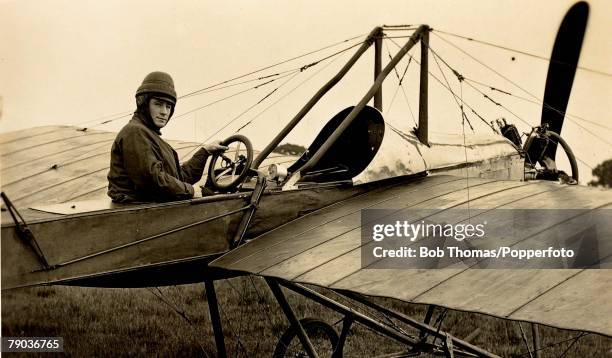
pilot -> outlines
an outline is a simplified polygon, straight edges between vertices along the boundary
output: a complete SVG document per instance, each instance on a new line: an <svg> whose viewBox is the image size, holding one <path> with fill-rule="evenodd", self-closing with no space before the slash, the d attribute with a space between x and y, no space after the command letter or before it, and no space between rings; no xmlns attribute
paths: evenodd
<svg viewBox="0 0 612 358"><path fill-rule="evenodd" d="M192 158L181 165L176 151L162 139L160 130L165 127L173 114L177 99L173 80L169 74L162 72L152 72L146 76L136 93L137 108L132 118L117 135L111 149L110 168L108 174L108 194L114 202L122 203L131 202L162 202L192 198L194 194L193 185L201 179L208 155L224 152L227 148L218 142L206 144L195 153Z"/></svg>

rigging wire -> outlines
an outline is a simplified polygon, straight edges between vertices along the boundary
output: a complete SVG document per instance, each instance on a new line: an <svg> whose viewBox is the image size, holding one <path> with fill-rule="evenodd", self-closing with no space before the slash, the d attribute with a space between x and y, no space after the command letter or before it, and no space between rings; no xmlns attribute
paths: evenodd
<svg viewBox="0 0 612 358"><path fill-rule="evenodd" d="M242 285L242 291L241 298L239 303L240 307L240 316L241 318L238 327L238 333L237 335L238 337L242 336L244 319L245 315L246 305L246 281L244 277L239 277L241 278L237 278L241 281ZM238 352L238 344L239 346L238 339L234 346L234 350Z"/></svg>
<svg viewBox="0 0 612 358"><path fill-rule="evenodd" d="M314 54L339 45L347 43L359 38L362 38L366 34L360 34L325 46L302 54L249 72L234 77L190 92L178 97L178 99L188 98L200 93L207 93L213 91L207 91L220 86L235 81L280 65ZM92 128L105 124L130 116L134 112L130 111L123 111L115 114L107 115L90 120L76 123L74 126L81 127L89 123L95 123L107 118L111 118L110 120L99 123L91 127ZM303 66L297 69L292 69L246 81L243 81L242 84L272 77L303 68L305 67ZM344 51L357 46L364 42L360 41L346 49L340 51ZM231 84L222 88L226 88L234 86L239 84Z"/></svg>
<svg viewBox="0 0 612 358"><path fill-rule="evenodd" d="M461 104L454 95L453 98L457 105L460 109L462 117L462 123L464 142L465 147L465 122L467 121L468 125L474 134L474 129L471 123L467 117L464 111L462 103ZM443 77L448 87L448 88L452 88L438 60L439 56L435 55L433 57L439 70ZM458 74L457 72L453 71L456 75L459 82L461 86L460 88L461 92L460 97L461 101L463 98L463 85L464 77ZM428 45L428 49L433 51ZM466 164L467 162L467 152L466 154Z"/></svg>
<svg viewBox="0 0 612 358"><path fill-rule="evenodd" d="M403 85L403 81L407 73L408 68L413 58L409 53L410 57L401 77L400 77L396 67L393 68L397 79L398 79L398 86L392 100L392 103L399 89L401 88L405 100L409 110L409 112L414 123L416 128L418 125L411 106L407 95ZM391 53L388 46L388 42L385 42L385 46L387 50L390 61L392 59Z"/></svg>
<svg viewBox="0 0 612 358"><path fill-rule="evenodd" d="M118 116L122 117L132 113L131 111L121 111L123 112L119 112L112 114L103 116L95 118L96 119L89 120L82 122L76 124L75 126L79 126L79 127L89 123L96 123L102 120L106 120L110 118L111 119Z"/></svg>
<svg viewBox="0 0 612 358"><path fill-rule="evenodd" d="M532 100L522 96L516 95L510 92L476 80L469 78L465 77L465 80L480 86L485 87L494 92L498 92L539 106L543 106L558 113L559 114L577 119L608 130L612 130L612 127L609 127L602 124L571 113L562 111L543 102L539 100Z"/></svg>
<svg viewBox="0 0 612 358"><path fill-rule="evenodd" d="M337 61L342 57L338 56L345 51L336 54L336 58L331 61L326 65L322 67L317 71L289 91L274 102L269 105L239 128L237 132L241 131L243 129L247 126L251 124L254 120L258 118L271 108L296 90L300 87L305 83L309 81L315 76ZM181 157L180 160L182 160L200 146L208 141L222 130L226 128L230 124L236 120L251 109L258 105L275 92L287 83L297 75L303 71L298 72L267 95L258 102L253 105L232 120L214 133L207 137L201 144L190 151ZM304 68L305 70L314 66L309 66ZM324 60L322 60L315 63L317 64ZM329 57L324 58L328 59Z"/></svg>
<svg viewBox="0 0 612 358"><path fill-rule="evenodd" d="M588 332L581 332L581 334L576 337L572 342L566 349L559 357L559 358L563 358L576 343L583 337L589 334Z"/></svg>
<svg viewBox="0 0 612 358"><path fill-rule="evenodd" d="M292 76L277 87L275 88L258 101L236 116L229 121L227 123L212 134L208 136L208 138L203 142L206 142L238 119L247 113L256 106L260 104L272 95L279 89L281 88L298 75L301 72L297 72Z"/></svg>
<svg viewBox="0 0 612 358"><path fill-rule="evenodd" d="M157 295L152 288L148 287L147 290L163 303L165 304L184 320L186 322L187 322L193 333L196 338L195 340L202 352L208 356L205 349L197 338L198 334L197 333L198 331L195 324L189 317L184 310L181 310L178 306L170 302L165 297L163 293L158 287L154 287L158 291Z"/></svg>
<svg viewBox="0 0 612 358"><path fill-rule="evenodd" d="M322 71L327 68L342 57L338 55L345 53L348 49L334 53L335 58L326 65L321 68L312 75L297 85L276 101L271 104L248 121L237 130L239 131L245 128L271 108L285 98ZM330 55L320 60L307 66L302 66L303 70L297 72L287 80L259 101L237 116L224 125L223 127L211 135L208 136L201 144L205 143L218 133L240 117L245 114L253 108L262 103L266 99L291 80L298 74L330 58ZM181 160L194 151L193 150L181 157Z"/></svg>
<svg viewBox="0 0 612 358"><path fill-rule="evenodd" d="M383 24L382 27L386 30L407 30L414 29L418 28L414 25L410 24L401 24L393 25Z"/></svg>
<svg viewBox="0 0 612 358"><path fill-rule="evenodd" d="M534 358L533 357L531 350L531 349L527 340L527 338L520 321L519 320L518 324L523 342L525 345L527 349L528 355L529 353L530 358Z"/></svg>
<svg viewBox="0 0 612 358"><path fill-rule="evenodd" d="M255 107L260 104L266 99L270 97L270 96L300 73L301 72L297 72L287 80L277 87L270 92L261 99L236 116L230 120L224 125L212 134L208 136L205 140L200 143L203 144L207 142L216 135L231 124ZM184 155L180 159L182 160L190 154L200 146L196 146L196 147ZM245 127L253 121L251 120L241 127L239 128L237 132Z"/></svg>
<svg viewBox="0 0 612 358"><path fill-rule="evenodd" d="M487 99L496 105L502 108L524 123L531 127L532 127L527 121L523 119L515 113L501 103L496 101L492 98L484 93L474 86L469 83L466 84L481 94ZM438 55L436 51L429 47L429 48L434 56L434 58L438 57L450 70L458 76L458 78L464 79L465 77L460 74L459 72L454 69L444 60ZM576 159L578 160L586 166L591 169L593 169L592 166L587 163L582 159L575 155ZM603 138L598 138L605 141ZM551 139L551 141L555 141Z"/></svg>
<svg viewBox="0 0 612 358"><path fill-rule="evenodd" d="M589 332L581 332L581 333L574 337L559 341L545 346L538 349L532 350L533 353L545 350L562 344L568 342L572 341L576 341L581 338L590 334ZM526 356L529 354L525 353L520 356Z"/></svg>
<svg viewBox="0 0 612 358"><path fill-rule="evenodd" d="M263 67L258 69L232 78L206 87L198 90L193 91L184 95L184 96L188 96L194 93L216 87L217 86L231 82L235 80L243 78L253 74L258 73L263 71L292 61L324 50L344 43L349 42L356 39L364 36L366 34L360 34L352 37L312 51L279 62L274 64ZM361 44L362 42L357 44Z"/></svg>
<svg viewBox="0 0 612 358"><path fill-rule="evenodd" d="M258 89L275 81L289 76L293 74L292 73L276 78L255 86L254 87L250 87L227 96L217 100L215 100L206 104L179 114L173 118L176 120L183 117L187 115L226 100L237 96L246 92ZM294 71L294 73L299 73L299 71Z"/></svg>
<svg viewBox="0 0 612 358"><path fill-rule="evenodd" d="M474 38L461 35L437 29L432 29L432 31L442 34L464 39L470 41L481 44L497 48L516 53L550 62L569 66L573 66L573 64L557 60L553 60L547 57L508 47L496 44L491 42L480 40ZM579 69L584 71L593 73L598 74L603 76L612 77L612 74L600 70L589 68L582 66L575 66Z"/></svg>
<svg viewBox="0 0 612 358"><path fill-rule="evenodd" d="M469 82L468 85L481 94L486 98L498 106L502 107L504 109L520 120L527 124L529 124L524 120L520 118L520 117L510 110L505 106L499 102L497 102L489 96L484 93L471 84ZM612 146L612 142L607 141L607 140L588 129L573 121L568 117L569 120L577 126L601 141L606 144Z"/></svg>
<svg viewBox="0 0 612 358"><path fill-rule="evenodd" d="M201 94L209 93L229 88L237 86L243 84L259 81L270 78L282 75L283 74L295 71L300 69L292 69L275 73L270 75L264 76L259 77L223 86L218 87L193 94L179 96L178 99L184 99L192 97Z"/></svg>
<svg viewBox="0 0 612 358"><path fill-rule="evenodd" d="M470 123L466 116L462 105L460 105L461 114L462 118L462 126L463 144L465 157L465 161L466 167L465 167L467 194L467 201L468 219L468 223L471 223L470 200L470 191L468 167L469 166L467 150L466 142L465 127L466 120L473 132L473 128ZM463 98L463 80L458 78L460 86L460 94L462 100Z"/></svg>
<svg viewBox="0 0 612 358"><path fill-rule="evenodd" d="M240 334L237 334L232 324L232 320L226 320L229 326L230 330L233 334L235 337L237 341L237 345L241 348L245 355L248 357L248 351L242 342ZM240 291L235 288L231 282L231 278L224 281L226 281L232 289L240 295ZM220 312L224 317L226 315L223 311L222 305L218 305Z"/></svg>
<svg viewBox="0 0 612 358"><path fill-rule="evenodd" d="M502 104L480 90L470 83L469 82L466 84L482 95L487 99L496 105L502 108L524 123L531 127L532 127L527 121L523 119L507 107ZM608 144L608 145L612 146L612 143L608 141L600 136L592 132L588 129L582 126L574 121L571 121L575 124L590 134L604 143ZM454 69L444 60L440 57L436 51L429 47L434 55L434 59L436 57L440 58L445 65L454 73L461 76L458 72Z"/></svg>
<svg viewBox="0 0 612 358"><path fill-rule="evenodd" d="M533 98L537 100L539 98L506 76L502 74L478 59L466 51L462 49L453 43L442 37L435 32L433 32L434 35L443 41L452 46L476 62L483 66L519 89Z"/></svg>
<svg viewBox="0 0 612 358"><path fill-rule="evenodd" d="M536 100L540 102L540 99L532 93L522 87L515 82L510 79L497 71L483 62L479 60L464 50L457 46L451 42L438 35L434 31L434 35L435 35L440 39L454 47L472 59L488 69L507 81L515 86ZM603 141L605 143L612 146L612 143L608 142L591 131L578 123L570 117L568 117L569 120L588 133Z"/></svg>
<svg viewBox="0 0 612 358"><path fill-rule="evenodd" d="M271 108L289 95L291 94L304 84L309 81L321 72L330 66L341 58L341 56L337 57L326 65L321 68L310 76L301 82L278 99L256 115L248 121L246 124L239 128L240 131L252 123L256 119L258 118L266 112Z"/></svg>
<svg viewBox="0 0 612 358"><path fill-rule="evenodd" d="M130 111L129 113L126 112L122 112L126 114L110 119L104 121L96 124L89 127L85 127L80 130L85 131L89 129L94 128L116 121L120 119L126 118L134 114Z"/></svg>
<svg viewBox="0 0 612 358"><path fill-rule="evenodd" d="M345 52L353 48L362 44L364 42L359 42L320 59L316 61L291 70L280 72L284 74L282 75L257 85L237 92L222 98L180 114L174 117L176 119L199 110L203 109L212 105L234 97L252 90L258 89L258 88L283 78L302 72L311 67L315 66L321 62ZM105 124L130 116L131 112L130 113L113 119L108 120L91 127L92 128ZM178 99L199 94L199 93L192 92L192 93L177 97ZM258 79L266 79L273 76L263 76ZM251 82L249 81L245 81L244 83ZM224 88L230 87L229 85Z"/></svg>
<svg viewBox="0 0 612 358"><path fill-rule="evenodd" d="M448 311L449 310L445 308L438 316L433 326L436 326L437 324L437 329L436 334L432 343L434 346L438 338L439 333L441 329L443 321Z"/></svg>
<svg viewBox="0 0 612 358"><path fill-rule="evenodd" d="M485 119L469 104L464 100L460 99L461 103L468 107L472 112L474 114L484 123L495 133L498 133L496 129ZM438 82L441 86L447 90L454 96L458 99L460 97L456 94L455 94L453 90L445 85L441 80L430 71L427 73ZM420 65L420 62L413 57L413 56L408 53L408 56L412 57L414 62ZM392 39L390 41L397 46L401 48L402 47Z"/></svg>

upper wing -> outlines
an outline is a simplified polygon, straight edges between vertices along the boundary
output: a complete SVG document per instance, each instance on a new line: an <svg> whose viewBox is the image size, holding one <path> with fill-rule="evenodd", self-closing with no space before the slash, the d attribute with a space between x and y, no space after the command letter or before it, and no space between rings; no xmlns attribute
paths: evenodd
<svg viewBox="0 0 612 358"><path fill-rule="evenodd" d="M411 183L378 189L312 213L271 231L214 261L212 266L371 295L395 298L410 302L438 305L454 309L478 312L511 319L536 322L562 328L590 331L612 336L612 302L609 298L609 291L612 286L612 271L603 269L599 270L563 269L474 269L466 267L442 269L363 269L361 259L361 223L360 210L366 208L382 208L400 210L419 208L434 208L439 211L465 206L468 200L467 179L447 176L432 176ZM612 192L593 188L561 185L549 182L520 182L498 181L469 178L469 203L472 208L484 209L481 213L488 221L487 230L503 230L507 222L496 220L496 212L488 209L509 208L593 209L612 207ZM521 240L537 240L544 247L568 224L574 229L582 217L574 209L560 212L556 222L547 221L537 217L524 219L520 227L514 227L513 236ZM597 227L600 239L599 257L606 258L612 254L612 224Z"/></svg>

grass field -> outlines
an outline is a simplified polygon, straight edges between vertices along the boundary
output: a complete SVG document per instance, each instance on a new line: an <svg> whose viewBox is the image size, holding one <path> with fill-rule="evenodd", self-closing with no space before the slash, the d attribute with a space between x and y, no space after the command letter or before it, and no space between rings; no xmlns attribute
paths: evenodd
<svg viewBox="0 0 612 358"><path fill-rule="evenodd" d="M64 338L65 353L75 357L94 356L215 356L215 346L203 284L143 289L105 289L55 286L13 290L2 293L2 335L23 337L42 336L58 336ZM278 339L288 324L278 305L262 279L257 277L241 277L216 283L229 357L270 357ZM480 332L470 342L505 357L529 357L518 323L477 314L448 311L441 328L461 338L467 336L478 327ZM559 343L544 350L542 357L599 357L612 356L612 339L588 333L575 342L574 338L581 333L540 326L542 347ZM402 346L359 325L354 325L345 348L345 357L369 357L402 350ZM320 317L340 330L340 316L304 298L288 293L289 300L299 317ZM381 303L419 319L423 318L427 307L390 300L377 299ZM521 324L527 338L531 342L530 324ZM371 310L364 312L382 321L386 318ZM340 299L331 292L330 297Z"/></svg>

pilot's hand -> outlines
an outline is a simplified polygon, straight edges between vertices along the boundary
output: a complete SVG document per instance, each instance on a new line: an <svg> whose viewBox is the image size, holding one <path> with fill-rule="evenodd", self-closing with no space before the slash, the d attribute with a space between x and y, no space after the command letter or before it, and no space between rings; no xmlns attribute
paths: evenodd
<svg viewBox="0 0 612 358"><path fill-rule="evenodd" d="M220 141L215 141L210 143L203 145L203 148L209 153L214 155L215 154L220 154L226 151L228 147L223 145L222 146Z"/></svg>

